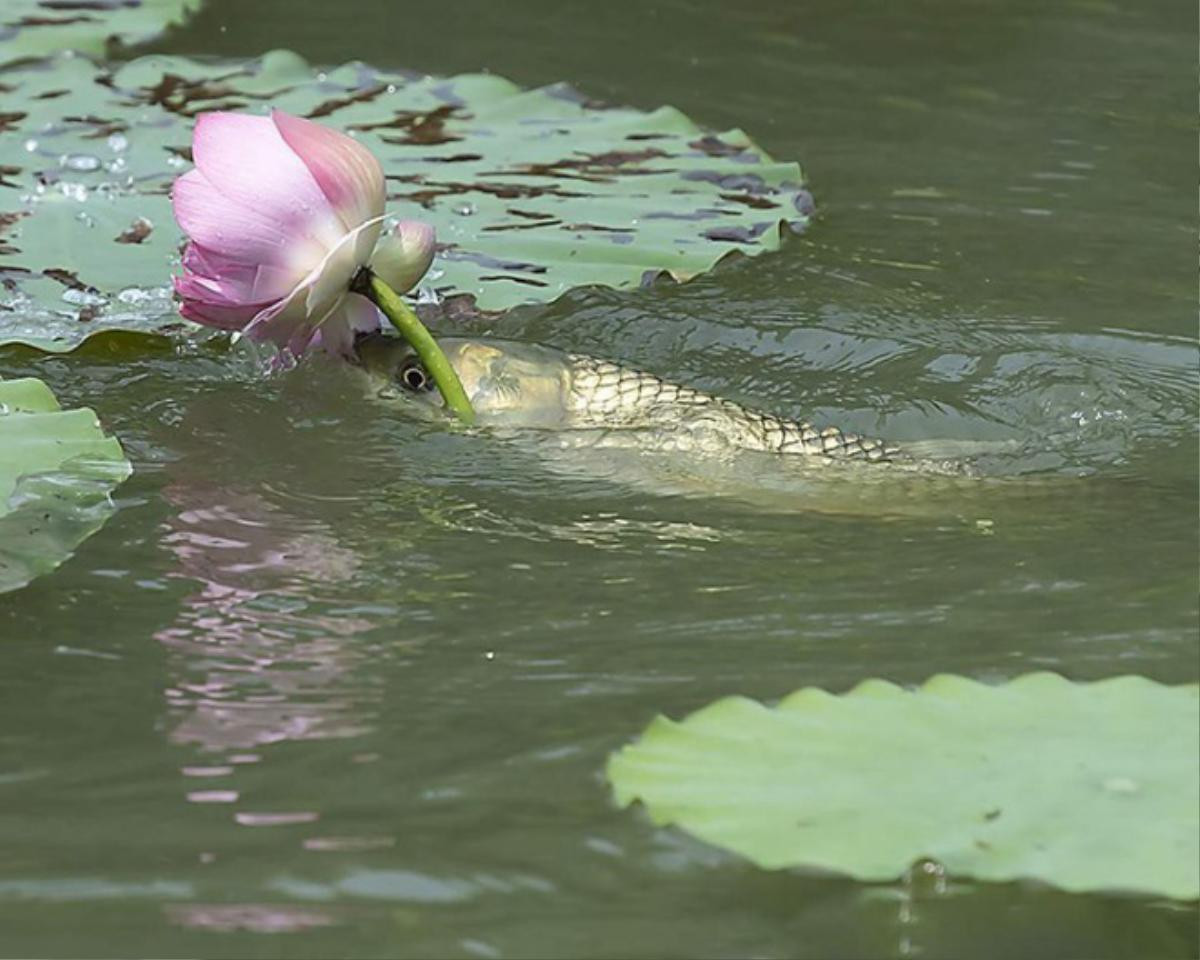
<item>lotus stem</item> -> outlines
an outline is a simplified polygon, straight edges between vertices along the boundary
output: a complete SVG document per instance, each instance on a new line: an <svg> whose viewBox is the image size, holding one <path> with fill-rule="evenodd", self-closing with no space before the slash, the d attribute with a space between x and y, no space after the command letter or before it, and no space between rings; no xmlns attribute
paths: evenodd
<svg viewBox="0 0 1200 960"><path fill-rule="evenodd" d="M372 274L369 279L368 296L375 303L405 340L412 346L441 394L446 405L464 424L471 425L475 420L475 413L458 376L435 339L414 312L388 284Z"/></svg>

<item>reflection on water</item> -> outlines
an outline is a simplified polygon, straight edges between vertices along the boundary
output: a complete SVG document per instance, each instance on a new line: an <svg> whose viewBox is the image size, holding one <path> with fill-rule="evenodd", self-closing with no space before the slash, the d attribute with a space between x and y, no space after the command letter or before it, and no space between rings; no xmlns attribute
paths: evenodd
<svg viewBox="0 0 1200 960"><path fill-rule="evenodd" d="M170 736L178 743L196 743L215 751L246 749L281 741L353 736L368 728L365 715L372 697L371 688L352 675L367 653L353 644L353 638L373 626L370 619L322 611L316 597L330 585L351 582L362 564L320 521L294 519L259 495L175 480L164 488L164 496L177 509L161 541L179 561L173 576L198 581L201 587L182 602L175 621L157 632L155 637L172 652L174 682L166 691L170 715L176 718ZM184 772L197 776L194 766Z"/></svg>

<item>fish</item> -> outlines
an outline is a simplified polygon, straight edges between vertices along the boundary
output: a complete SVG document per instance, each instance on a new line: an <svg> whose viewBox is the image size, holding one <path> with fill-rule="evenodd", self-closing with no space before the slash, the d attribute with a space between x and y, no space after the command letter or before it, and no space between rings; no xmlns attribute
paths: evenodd
<svg viewBox="0 0 1200 960"><path fill-rule="evenodd" d="M498 339L446 337L438 340L476 412L476 425L500 437L518 439L556 474L590 481L605 480L667 496L722 498L762 510L899 518L958 517L984 533L992 532L999 511L1024 523L1035 502L1055 503L1058 517L1082 493L1078 477L995 474L978 466L1018 454L1023 448L1020 438L968 440L930 438L897 444L841 429L761 412L714 394L674 383L623 364L537 344ZM435 418L449 416L432 379L407 341L384 334L368 334L358 339L353 364L372 398ZM1126 482L1109 484L1114 502L1124 502L1130 494Z"/></svg>
<svg viewBox="0 0 1200 960"><path fill-rule="evenodd" d="M445 338L438 342L461 381L481 426L570 431L603 431L610 441L617 430L636 434L638 444L653 444L657 449L695 452L748 451L819 462L898 463L908 459L897 445L830 426L758 412L726 398L678 384L619 363L536 344L490 339ZM376 397L392 400L407 396L436 409L442 406L442 398L412 348L399 338L373 334L358 341L357 360L375 388Z"/></svg>

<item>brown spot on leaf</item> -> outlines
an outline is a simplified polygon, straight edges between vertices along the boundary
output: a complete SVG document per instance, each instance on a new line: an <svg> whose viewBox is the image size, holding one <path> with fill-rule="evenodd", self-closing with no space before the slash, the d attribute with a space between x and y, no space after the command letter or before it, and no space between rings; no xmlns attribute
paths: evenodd
<svg viewBox="0 0 1200 960"><path fill-rule="evenodd" d="M360 103L370 102L388 90L388 85L381 83L365 89L340 98L336 98L324 101L318 105L306 115L310 119L315 119L327 116L344 107Z"/></svg>
<svg viewBox="0 0 1200 960"><path fill-rule="evenodd" d="M443 247L439 246L439 256L446 260L466 261L471 262L489 269L513 272L521 272L539 274L545 274L547 270L546 266L525 262L504 260L473 251L462 250L451 244Z"/></svg>
<svg viewBox="0 0 1200 960"><path fill-rule="evenodd" d="M566 229L577 231L583 231L604 232L620 234L633 234L635 231L631 228L612 227L603 225L587 223L566 224Z"/></svg>
<svg viewBox="0 0 1200 960"><path fill-rule="evenodd" d="M20 219L28 214L21 212L0 212L0 254L7 255L19 252L19 249L3 239L3 233ZM5 270L16 270L25 273L29 272L21 268L6 267Z"/></svg>
<svg viewBox="0 0 1200 960"><path fill-rule="evenodd" d="M506 211L511 215L527 219L538 220L554 219L554 215L552 214L524 210L510 206Z"/></svg>
<svg viewBox="0 0 1200 960"><path fill-rule="evenodd" d="M20 173L22 168L17 166L0 164L0 186L16 188L18 184L6 178ZM4 217L11 215L5 214L0 214L0 227L4 222Z"/></svg>
<svg viewBox="0 0 1200 960"><path fill-rule="evenodd" d="M445 122L458 113L459 107L452 104L445 104L432 110L424 112L410 111L397 111L391 120L373 123L351 125L350 129L362 131L393 129L403 131L404 136L398 137L381 136L384 142L392 144L412 144L429 146L454 142L464 138L445 132Z"/></svg>
<svg viewBox="0 0 1200 960"><path fill-rule="evenodd" d="M752 243L765 232L770 225L767 221L748 226L729 226L715 227L705 231L703 235L709 240L742 243Z"/></svg>
<svg viewBox="0 0 1200 960"><path fill-rule="evenodd" d="M503 275L481 275L478 279L487 281L506 280L529 286L540 287L547 287L549 284L543 281L537 280L532 278Z"/></svg>
<svg viewBox="0 0 1200 960"><path fill-rule="evenodd" d="M780 205L763 197L754 196L750 194L726 193L721 193L721 198L728 201L742 204L757 209L776 209Z"/></svg>
<svg viewBox="0 0 1200 960"><path fill-rule="evenodd" d="M496 184L484 182L471 183L453 182L440 182L421 189L405 193L389 194L389 199L411 201L429 208L437 198L476 192L491 195L501 199L514 199L550 196L569 198L590 196L587 194L564 190L553 185L519 184ZM416 176L399 177L391 175L386 178L406 182L423 182L423 178Z"/></svg>
<svg viewBox="0 0 1200 960"><path fill-rule="evenodd" d="M17 21L7 24L18 28L46 26L61 26L84 22L95 22L96 18L84 15L63 17L47 17L27 16Z"/></svg>
<svg viewBox="0 0 1200 960"><path fill-rule="evenodd" d="M692 221L717 218L726 215L725 211L709 208L703 208L698 210L684 213L669 211L655 211L643 215L643 219L664 219Z"/></svg>
<svg viewBox="0 0 1200 960"><path fill-rule="evenodd" d="M70 289L95 294L99 293L97 289L81 281L74 272L61 268L49 268L42 271L43 275L60 283Z"/></svg>
<svg viewBox="0 0 1200 960"><path fill-rule="evenodd" d="M140 244L153 232L153 223L144 217L137 217L130 226L115 238L115 242L125 244Z"/></svg>
<svg viewBox="0 0 1200 960"><path fill-rule="evenodd" d="M17 123L26 117L27 113L12 111L0 111L0 134L15 129Z"/></svg>
<svg viewBox="0 0 1200 960"><path fill-rule="evenodd" d="M664 169L640 169L636 165L653 158L668 157L667 153L656 148L648 148L638 151L624 151L616 150L598 154L592 154L545 163L524 164L507 171L498 171L492 175L509 176L539 176L586 180L594 182L611 182L612 174L629 175L639 175L672 172Z"/></svg>
<svg viewBox="0 0 1200 960"><path fill-rule="evenodd" d="M730 144L713 135L706 135L696 140L689 142L689 146L709 156L718 157L729 157L738 155L747 151L749 147Z"/></svg>
<svg viewBox="0 0 1200 960"><path fill-rule="evenodd" d="M691 170L680 174L684 180L707 182L715 184L727 191L741 191L752 194L760 194L774 192L763 180L760 176L753 174L725 174L712 170Z"/></svg>
<svg viewBox="0 0 1200 960"><path fill-rule="evenodd" d="M550 219L526 222L501 224L486 226L481 229L481 232L505 232L535 229L550 226L558 226L562 221L552 218Z"/></svg>
<svg viewBox="0 0 1200 960"><path fill-rule="evenodd" d="M84 115L82 116L64 116L63 121L89 126L93 128L90 132L82 135L83 139L102 139L117 133L128 131L128 126L124 121L116 120L110 120L93 115Z"/></svg>
<svg viewBox="0 0 1200 960"><path fill-rule="evenodd" d="M242 109L248 99L265 100L273 99L280 91L271 91L260 93L249 93L235 89L226 82L249 73L244 68L210 80L190 81L179 75L166 73L155 86L143 88L138 92L146 103L160 106L170 112L187 117L192 117L201 112Z"/></svg>
<svg viewBox="0 0 1200 960"><path fill-rule="evenodd" d="M135 8L141 5L142 0L39 0L38 5L43 8L52 10L65 11L77 10L103 12L113 11L123 8Z"/></svg>

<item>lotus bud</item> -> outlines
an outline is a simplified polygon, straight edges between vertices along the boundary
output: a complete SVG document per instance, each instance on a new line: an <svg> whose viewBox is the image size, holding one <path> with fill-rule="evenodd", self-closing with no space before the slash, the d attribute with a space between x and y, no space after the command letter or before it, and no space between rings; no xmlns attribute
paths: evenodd
<svg viewBox="0 0 1200 960"><path fill-rule="evenodd" d="M380 239L370 264L372 271L397 292L402 294L412 289L428 271L435 253L435 229L430 225L421 221L405 220L397 223L394 228Z"/></svg>

